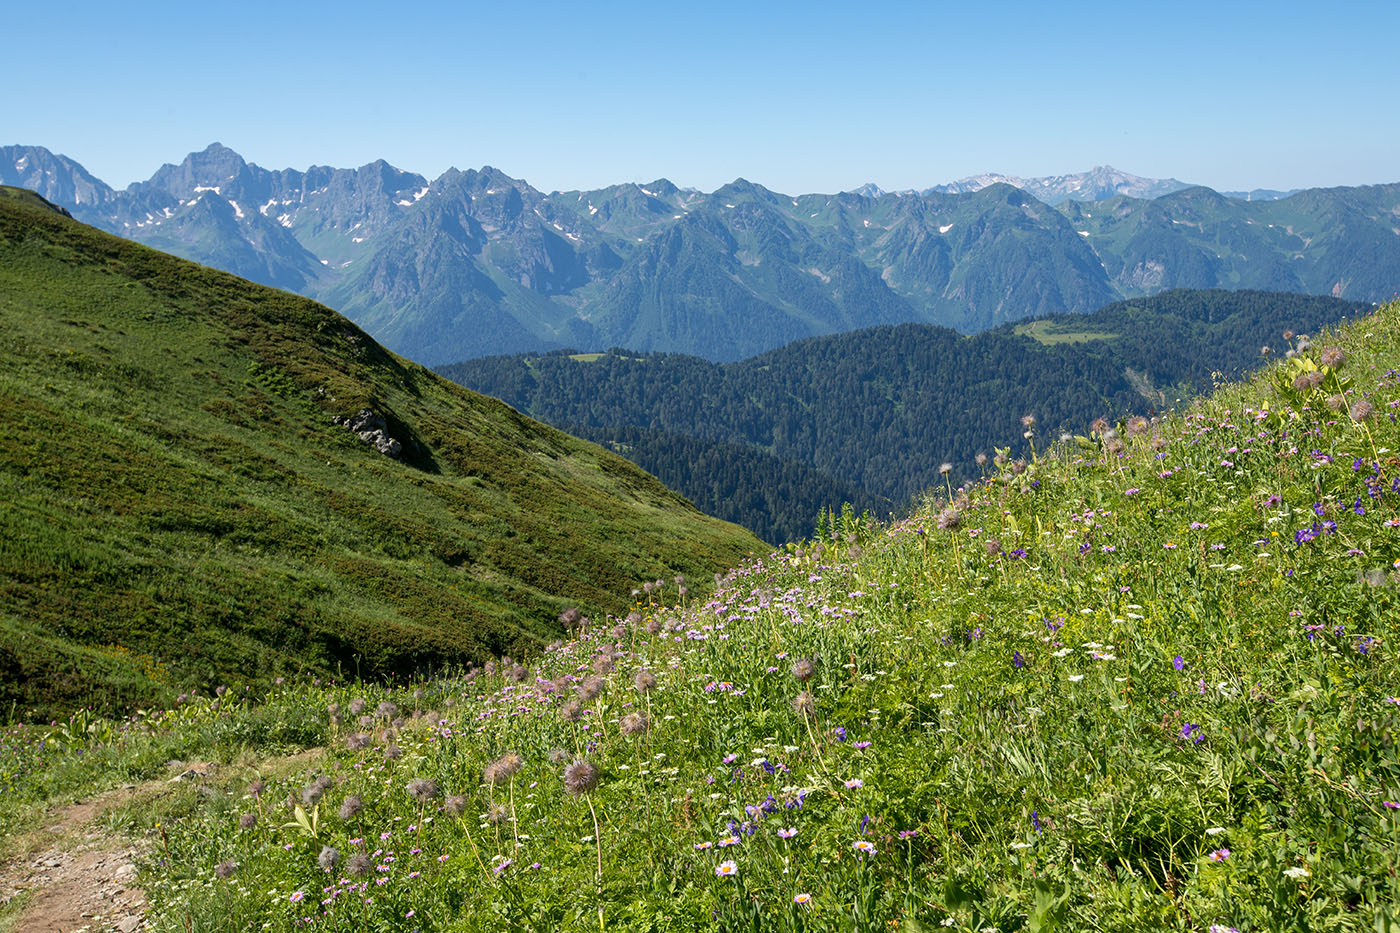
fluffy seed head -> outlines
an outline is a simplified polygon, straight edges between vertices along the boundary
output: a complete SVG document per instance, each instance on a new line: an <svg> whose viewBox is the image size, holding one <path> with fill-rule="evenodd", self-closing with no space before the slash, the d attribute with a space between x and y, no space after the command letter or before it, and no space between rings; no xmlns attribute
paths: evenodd
<svg viewBox="0 0 1400 933"><path fill-rule="evenodd" d="M941 530L954 530L958 528L961 522L962 514L957 508L948 508L941 511L937 517L936 522L937 527Z"/></svg>
<svg viewBox="0 0 1400 933"><path fill-rule="evenodd" d="M1364 422L1370 419L1374 414L1374 408L1371 402L1365 399L1360 399L1351 405L1350 416L1356 422Z"/></svg>
<svg viewBox="0 0 1400 933"><path fill-rule="evenodd" d="M326 871L330 871L334 869L339 862L342 854L336 849L330 846L323 846L317 860L319 866Z"/></svg>
<svg viewBox="0 0 1400 933"><path fill-rule="evenodd" d="M1323 365L1333 369L1340 368L1344 363L1346 359L1344 351L1340 348L1336 346L1329 346L1322 351L1320 357L1320 361Z"/></svg>
<svg viewBox="0 0 1400 933"><path fill-rule="evenodd" d="M606 674L612 671L614 666L614 662L612 658L604 653L594 657L591 665L593 670L599 674Z"/></svg>
<svg viewBox="0 0 1400 933"><path fill-rule="evenodd" d="M506 782L515 776L524 767L524 759L517 753L512 751L506 753L486 766L483 773L486 782L492 784Z"/></svg>
<svg viewBox="0 0 1400 933"><path fill-rule="evenodd" d="M392 720L398 713L398 708L393 702L386 700L378 705L376 709L376 715L385 720Z"/></svg>
<svg viewBox="0 0 1400 933"><path fill-rule="evenodd" d="M567 722L578 722L582 715L582 706L578 700L570 700L560 708L560 715L563 720Z"/></svg>
<svg viewBox="0 0 1400 933"><path fill-rule="evenodd" d="M599 772L595 765L585 760L579 760L572 763L564 770L564 787L570 794L577 795L586 794L596 788L600 778Z"/></svg>
<svg viewBox="0 0 1400 933"><path fill-rule="evenodd" d="M555 747L549 750L547 754L547 760L553 765L559 766L565 764L568 760L568 753L562 748Z"/></svg>
<svg viewBox="0 0 1400 933"><path fill-rule="evenodd" d="M401 756L402 753L400 748L395 744L391 744L384 749L383 754L386 759L392 761L398 760Z"/></svg>
<svg viewBox="0 0 1400 933"><path fill-rule="evenodd" d="M439 784L435 780L419 778L412 781L407 785L408 793L417 801L421 803L436 798L440 792Z"/></svg>
<svg viewBox="0 0 1400 933"><path fill-rule="evenodd" d="M467 809L468 802L466 797L461 795L455 795L447 798L444 804L444 810L449 816L458 817Z"/></svg>
<svg viewBox="0 0 1400 933"><path fill-rule="evenodd" d="M816 710L815 698L811 692L804 690L795 697L792 702L792 707L794 712L805 717L810 717L814 715Z"/></svg>
<svg viewBox="0 0 1400 933"><path fill-rule="evenodd" d="M364 804L361 798L356 795L350 795L342 803L338 811L339 817L344 820L348 820L352 819L364 808Z"/></svg>
<svg viewBox="0 0 1400 933"><path fill-rule="evenodd" d="M950 462L945 462L940 465L938 471L940 475L945 476L949 475L953 471L953 466Z"/></svg>
<svg viewBox="0 0 1400 933"><path fill-rule="evenodd" d="M362 733L352 733L345 738L346 747L350 750L359 750L369 745L371 740L369 735Z"/></svg>
<svg viewBox="0 0 1400 933"><path fill-rule="evenodd" d="M799 658L793 663L791 671L794 678L800 683L805 683L811 679L816 673L816 664L814 659L806 658Z"/></svg>
<svg viewBox="0 0 1400 933"><path fill-rule="evenodd" d="M1091 424L1091 433L1103 434L1109 429L1109 424L1106 418L1100 417L1094 420Z"/></svg>
<svg viewBox="0 0 1400 933"><path fill-rule="evenodd" d="M1335 412L1339 412L1347 408L1345 396L1338 394L1330 395L1326 400L1326 404L1329 409Z"/></svg>
<svg viewBox="0 0 1400 933"><path fill-rule="evenodd" d="M258 813L249 811L241 815L239 819L239 825L241 830L251 830L256 826L258 819Z"/></svg>
<svg viewBox="0 0 1400 933"><path fill-rule="evenodd" d="M621 718L619 725L620 730L623 735L628 736L644 733L648 727L648 722L645 716L638 712L633 712Z"/></svg>
<svg viewBox="0 0 1400 933"><path fill-rule="evenodd" d="M588 703L595 699L602 693L604 686L604 682L602 678L598 676L592 676L583 682L577 689L577 693L580 701L584 703Z"/></svg>
<svg viewBox="0 0 1400 933"><path fill-rule="evenodd" d="M1138 416L1129 419L1126 426L1129 436L1137 437L1143 434L1148 430L1149 424L1146 418Z"/></svg>
<svg viewBox="0 0 1400 933"><path fill-rule="evenodd" d="M349 874L353 876L360 877L368 874L374 868L374 861L368 854L361 852L354 855L349 859L346 867Z"/></svg>
<svg viewBox="0 0 1400 933"><path fill-rule="evenodd" d="M510 813L508 808L503 802L495 802L488 807L486 820L493 825L500 825L508 821Z"/></svg>
<svg viewBox="0 0 1400 933"><path fill-rule="evenodd" d="M988 457L984 452L979 452L974 459L979 468L985 468L989 461Z"/></svg>
<svg viewBox="0 0 1400 933"><path fill-rule="evenodd" d="M634 679L635 688L640 692L645 693L650 691L656 687L657 680L654 674L648 670L644 669L638 671Z"/></svg>
<svg viewBox="0 0 1400 933"><path fill-rule="evenodd" d="M237 862L231 859L227 859L217 864L215 868L215 873L218 878L222 880L226 880L232 877L236 872L239 866Z"/></svg>

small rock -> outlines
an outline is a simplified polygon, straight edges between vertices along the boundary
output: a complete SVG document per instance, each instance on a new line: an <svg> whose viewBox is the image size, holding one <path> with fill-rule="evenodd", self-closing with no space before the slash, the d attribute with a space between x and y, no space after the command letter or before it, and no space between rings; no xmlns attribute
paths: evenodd
<svg viewBox="0 0 1400 933"><path fill-rule="evenodd" d="M117 922L115 926L119 933L132 933L140 927L140 919L133 916L129 916Z"/></svg>

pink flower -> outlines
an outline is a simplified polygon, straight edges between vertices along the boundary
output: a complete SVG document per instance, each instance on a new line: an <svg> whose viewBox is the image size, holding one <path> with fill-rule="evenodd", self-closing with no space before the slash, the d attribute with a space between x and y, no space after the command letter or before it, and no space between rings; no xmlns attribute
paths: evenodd
<svg viewBox="0 0 1400 933"><path fill-rule="evenodd" d="M1222 848L1213 851L1209 854L1209 858L1215 862L1223 862L1228 859L1231 853L1231 850L1227 848Z"/></svg>

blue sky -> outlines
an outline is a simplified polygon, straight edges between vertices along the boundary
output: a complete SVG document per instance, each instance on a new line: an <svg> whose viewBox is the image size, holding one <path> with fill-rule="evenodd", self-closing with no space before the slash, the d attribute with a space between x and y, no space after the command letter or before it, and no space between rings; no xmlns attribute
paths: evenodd
<svg viewBox="0 0 1400 933"><path fill-rule="evenodd" d="M356 166L380 157L424 175L491 164L546 191L664 178L708 190L741 176L786 193L830 192L872 181L887 188L923 187L987 170L1029 176L1081 171L1098 164L1225 189L1302 187L1400 181L1400 129L1391 43L1400 31L1400 3L1045 3L799 3L721 0L688 6L634 2L443 4L293 3L81 3L56 7L25 3L7 12L7 86L0 93L0 144L37 144L67 154L118 188L217 139L263 167Z"/></svg>

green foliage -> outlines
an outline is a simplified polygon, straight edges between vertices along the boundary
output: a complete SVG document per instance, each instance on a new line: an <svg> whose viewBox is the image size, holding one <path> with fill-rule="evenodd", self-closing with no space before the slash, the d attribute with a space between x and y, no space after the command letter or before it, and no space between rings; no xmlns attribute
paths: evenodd
<svg viewBox="0 0 1400 933"><path fill-rule="evenodd" d="M558 635L558 612L575 603L594 613L623 608L627 591L645 580L684 574L703 579L760 545L742 530L710 519L614 454L569 438L384 351L353 324L321 306L111 237L20 199L0 199L0 412L8 438L0 457L0 596L0 718L59 719L81 705L116 713L224 684L263 684L291 674L401 678L504 653L528 654ZM364 410L378 413L404 453L389 459L333 420Z"/></svg>
<svg viewBox="0 0 1400 933"><path fill-rule="evenodd" d="M722 365L691 357L616 351L581 362L568 353L473 360L441 368L444 374L560 428L613 447L712 514L744 525L771 542L807 537L818 511L848 501L881 515L927 488L941 484L940 464L950 462L959 478L983 475L974 458L997 442L1013 459L1029 451L1020 416L1034 411L1045 439L1063 430L1083 432L1093 418L1160 413L1225 376L1238 376L1259 364L1261 348L1287 328L1311 331L1370 307L1325 297L1217 291L1171 293L1105 307L1091 316L1066 315L964 337L939 327L906 325L805 340L745 361Z"/></svg>

